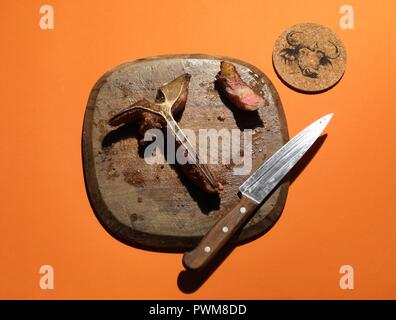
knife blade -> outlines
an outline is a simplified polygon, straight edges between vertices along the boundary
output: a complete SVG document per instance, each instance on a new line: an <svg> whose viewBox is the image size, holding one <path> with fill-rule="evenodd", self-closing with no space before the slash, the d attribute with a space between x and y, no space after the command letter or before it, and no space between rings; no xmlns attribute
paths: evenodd
<svg viewBox="0 0 396 320"><path fill-rule="evenodd" d="M233 236L253 215L258 207L287 174L303 156L313 144L321 134L332 118L333 114L331 113L317 120L303 130L287 143L283 146L252 174L239 188L241 195L239 203L229 212L225 216L218 220L202 239L195 249L189 252L186 252L183 257L183 265L188 269L199 269L207 265Z"/></svg>

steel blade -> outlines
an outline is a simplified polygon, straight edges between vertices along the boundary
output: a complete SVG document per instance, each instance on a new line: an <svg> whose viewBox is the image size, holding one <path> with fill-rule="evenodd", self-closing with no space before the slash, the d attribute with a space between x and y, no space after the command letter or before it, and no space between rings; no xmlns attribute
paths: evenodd
<svg viewBox="0 0 396 320"><path fill-rule="evenodd" d="M317 139L329 122L333 115L334 114L329 114L314 122L303 130L281 148L273 155L254 173L239 187L239 191L246 196L258 203L262 202L302 157Z"/></svg>

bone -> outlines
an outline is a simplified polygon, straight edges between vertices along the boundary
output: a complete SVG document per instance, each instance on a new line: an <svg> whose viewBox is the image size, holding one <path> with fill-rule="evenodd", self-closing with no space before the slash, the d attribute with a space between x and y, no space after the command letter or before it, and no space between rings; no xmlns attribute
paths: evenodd
<svg viewBox="0 0 396 320"><path fill-rule="evenodd" d="M145 99L138 101L120 112L111 118L108 123L112 126L117 126L129 122L137 122L139 126L139 132L143 137L145 131L151 128L156 128L163 129L167 127L171 130L177 140L187 151L188 156L191 163L182 166L183 171L189 178L194 183L209 193L216 193L223 188L216 180L208 167L200 162L199 157L194 148L173 117L182 111L185 107L188 94L188 87L191 76L187 73L182 75L170 82L165 84L158 89L155 102L150 102ZM202 178L207 180L203 182ZM200 173L198 176L197 171Z"/></svg>

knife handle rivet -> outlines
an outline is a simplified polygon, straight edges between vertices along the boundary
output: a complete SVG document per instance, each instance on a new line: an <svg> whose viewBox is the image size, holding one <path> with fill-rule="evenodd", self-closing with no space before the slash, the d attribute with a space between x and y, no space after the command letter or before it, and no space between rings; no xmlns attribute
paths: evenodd
<svg viewBox="0 0 396 320"><path fill-rule="evenodd" d="M228 228L227 226L224 226L222 229L223 232L226 233L227 233L229 229Z"/></svg>
<svg viewBox="0 0 396 320"><path fill-rule="evenodd" d="M212 250L211 249L209 246L205 246L204 249L205 252L208 253Z"/></svg>
<svg viewBox="0 0 396 320"><path fill-rule="evenodd" d="M239 212L243 214L246 213L246 208L242 206L239 211L241 211Z"/></svg>

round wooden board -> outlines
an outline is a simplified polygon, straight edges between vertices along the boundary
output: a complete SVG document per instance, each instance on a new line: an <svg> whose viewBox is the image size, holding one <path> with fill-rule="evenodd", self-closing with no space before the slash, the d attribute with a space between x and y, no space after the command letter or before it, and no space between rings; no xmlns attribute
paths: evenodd
<svg viewBox="0 0 396 320"><path fill-rule="evenodd" d="M201 55L174 55L148 58L123 64L109 71L98 80L91 92L85 114L82 138L82 147L85 183L92 208L101 223L110 234L127 244L146 249L162 251L182 251L194 247L213 224L239 201L237 194L239 185L250 175L234 175L232 166L222 164L210 165L211 169L224 183L224 190L219 197L207 195L189 183L175 167L167 164L147 164L138 150L138 145L133 126L127 125L115 130L107 125L108 118L139 99L146 98L153 102L158 87L184 73L192 74L186 107L179 123L181 128L190 128L196 132L200 129L253 129L252 147L253 151L252 172L256 169L288 140L287 124L279 97L273 85L263 73L252 65L232 58ZM222 100L214 86L214 80L223 59L234 63L243 79L256 90L262 93L270 104L256 112L245 112L237 110ZM279 218L286 200L288 183L284 182L272 194L235 240L239 243L252 239L267 231ZM219 154L221 154L221 143L219 143Z"/></svg>

